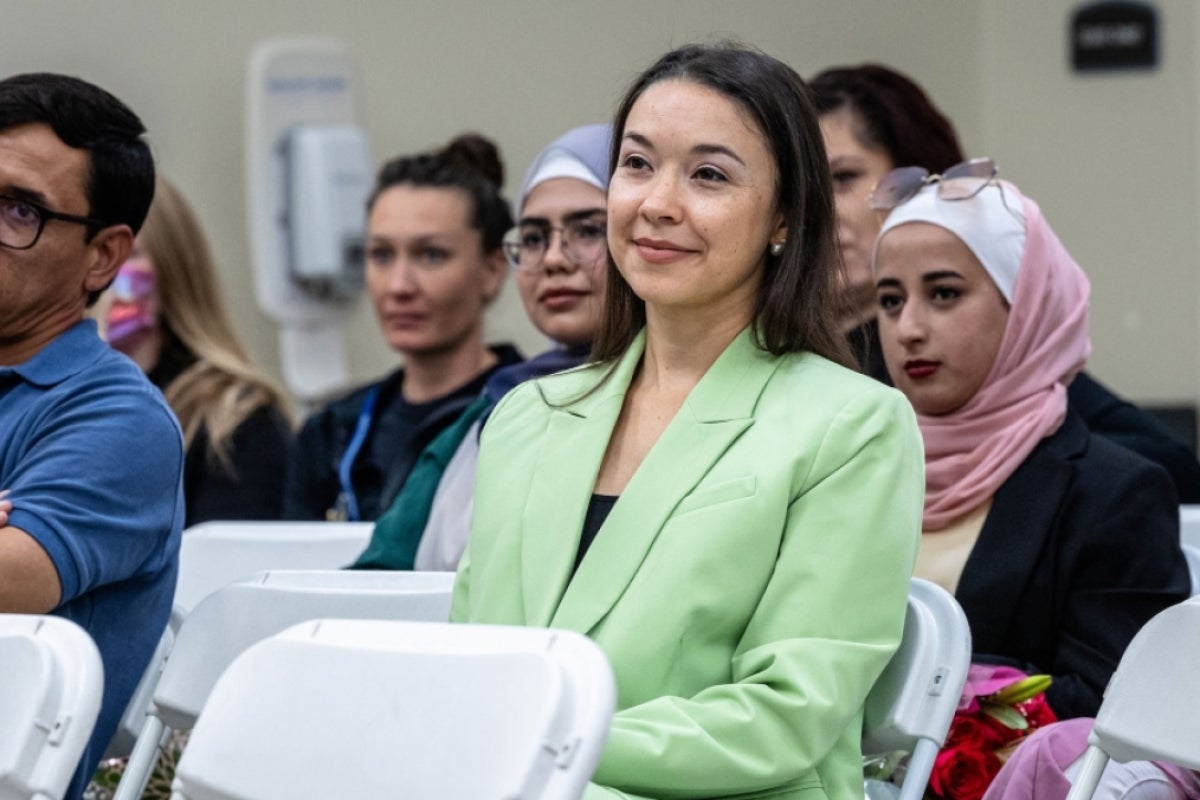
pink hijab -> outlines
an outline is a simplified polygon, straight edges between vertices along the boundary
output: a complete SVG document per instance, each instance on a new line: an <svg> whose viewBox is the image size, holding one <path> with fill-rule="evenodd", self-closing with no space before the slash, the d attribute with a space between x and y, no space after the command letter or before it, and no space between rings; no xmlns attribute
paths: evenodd
<svg viewBox="0 0 1200 800"><path fill-rule="evenodd" d="M980 389L964 406L944 416L917 415L926 450L926 492L923 529L930 531L943 529L993 496L1042 439L1056 432L1065 418L1067 405L1066 386L1083 367L1091 350L1088 332L1088 279L1047 224L1037 204L1009 184L987 186L980 197L962 201L937 200L933 185L891 213L880 234L904 222L925 221L947 228L969 246L1010 303L1009 316L995 363ZM1019 260L1011 262L1018 249L989 246L988 238L994 236L1021 243ZM1022 243L1018 220L1002 205L1019 203L1025 219ZM1003 203L984 197L993 192Z"/></svg>

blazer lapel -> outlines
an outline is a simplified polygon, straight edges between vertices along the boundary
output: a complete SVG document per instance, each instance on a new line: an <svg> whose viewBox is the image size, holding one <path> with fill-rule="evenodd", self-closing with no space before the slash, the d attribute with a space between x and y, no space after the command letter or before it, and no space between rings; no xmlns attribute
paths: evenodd
<svg viewBox="0 0 1200 800"><path fill-rule="evenodd" d="M571 576L587 506L592 494L597 473L630 382L640 360L645 340L640 335L617 363L607 381L595 392L578 400L573 399L585 393L603 373L588 370L580 371L581 381L567 382L544 400L553 408L533 472L527 504L523 512L521 551L521 578L526 625L548 626Z"/></svg>
<svg viewBox="0 0 1200 800"><path fill-rule="evenodd" d="M1055 519L1063 496L1069 489L1074 473L1063 466L1085 447L1087 434L1080 421L1070 412L1059 431L1041 443L999 489L977 541L964 567L956 596L972 623L973 649L979 653L996 653L1012 627L1015 611L1034 572L1045 567L1041 556L1047 539L1055 529Z"/></svg>
<svg viewBox="0 0 1200 800"><path fill-rule="evenodd" d="M587 634L598 624L624 593L677 504L688 494L733 443L753 422L753 410L764 385L779 363L779 359L757 349L747 329L734 340L702 378L644 460L618 500L565 592L549 624ZM604 445L593 453L597 470L621 404L605 407ZM580 510L576 527L570 534L575 546L567 549L566 558L573 559L578 546L578 531L584 516ZM592 490L590 484L585 495L570 502L586 503ZM628 379L622 388L621 401L628 386Z"/></svg>

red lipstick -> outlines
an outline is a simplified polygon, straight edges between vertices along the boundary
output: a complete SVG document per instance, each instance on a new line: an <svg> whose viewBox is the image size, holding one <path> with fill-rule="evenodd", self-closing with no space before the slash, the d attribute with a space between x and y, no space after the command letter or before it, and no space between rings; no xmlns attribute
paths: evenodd
<svg viewBox="0 0 1200 800"><path fill-rule="evenodd" d="M912 360L904 362L904 373L911 379L922 379L927 378L935 374L941 366L940 362L923 360Z"/></svg>

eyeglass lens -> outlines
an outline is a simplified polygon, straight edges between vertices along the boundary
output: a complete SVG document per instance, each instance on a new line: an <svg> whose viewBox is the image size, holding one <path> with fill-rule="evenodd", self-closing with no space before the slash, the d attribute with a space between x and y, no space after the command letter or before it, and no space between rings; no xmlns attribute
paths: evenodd
<svg viewBox="0 0 1200 800"><path fill-rule="evenodd" d="M909 166L895 169L884 176L868 198L868 205L875 210L891 210L916 194L924 184L929 174L923 167Z"/></svg>
<svg viewBox="0 0 1200 800"><path fill-rule="evenodd" d="M0 197L0 244L11 248L20 249L31 247L36 240L43 225L41 212L34 206L15 198Z"/></svg>
<svg viewBox="0 0 1200 800"><path fill-rule="evenodd" d="M536 269L541 267L551 246L553 233L558 231L563 255L568 261L577 266L592 265L602 260L606 246L606 221L601 215L569 220L560 228L540 222L525 222L511 229L504 238L504 247L507 259L514 268L525 269Z"/></svg>
<svg viewBox="0 0 1200 800"><path fill-rule="evenodd" d="M975 196L995 177L997 171L994 163L989 159L975 159L956 165L948 169L942 174L938 188L938 196L947 200L963 200Z"/></svg>
<svg viewBox="0 0 1200 800"><path fill-rule="evenodd" d="M997 169L993 160L989 158L977 158L950 167L941 174L930 175L924 168L913 166L895 169L883 177L867 200L872 209L882 211L891 210L910 199L926 185L937 182L938 197L945 200L964 200L975 196L996 176Z"/></svg>

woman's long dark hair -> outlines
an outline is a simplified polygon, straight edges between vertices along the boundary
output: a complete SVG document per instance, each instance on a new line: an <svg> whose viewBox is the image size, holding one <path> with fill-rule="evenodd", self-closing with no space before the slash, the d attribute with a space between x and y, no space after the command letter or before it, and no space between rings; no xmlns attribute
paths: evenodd
<svg viewBox="0 0 1200 800"><path fill-rule="evenodd" d="M743 108L762 134L776 164L775 208L784 218L788 234L782 254L767 258L753 313L754 332L759 346L775 354L809 351L851 367L854 360L836 324L835 305L838 262L834 206L828 164L817 116L804 81L789 67L771 56L735 43L691 45L667 53L635 80L615 113L610 175L616 168L629 111L648 87L662 80L681 79L716 90ZM591 359L600 362L617 359L628 347L646 321L645 306L618 271L610 255L605 313Z"/></svg>

